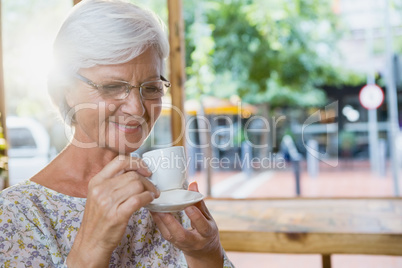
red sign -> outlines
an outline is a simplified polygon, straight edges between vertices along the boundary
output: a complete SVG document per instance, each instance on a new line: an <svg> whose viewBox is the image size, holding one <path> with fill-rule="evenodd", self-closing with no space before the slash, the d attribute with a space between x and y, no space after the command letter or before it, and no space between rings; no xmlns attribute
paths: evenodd
<svg viewBox="0 0 402 268"><path fill-rule="evenodd" d="M384 99L384 95L383 91L378 85L374 84L368 84L362 88L359 94L359 99L362 106L367 109L377 109L383 103Z"/></svg>

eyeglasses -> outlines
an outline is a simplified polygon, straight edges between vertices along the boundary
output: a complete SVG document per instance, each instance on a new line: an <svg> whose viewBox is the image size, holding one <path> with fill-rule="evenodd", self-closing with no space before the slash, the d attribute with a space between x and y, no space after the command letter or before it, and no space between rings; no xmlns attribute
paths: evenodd
<svg viewBox="0 0 402 268"><path fill-rule="evenodd" d="M87 78L77 73L74 76L78 79L98 90L101 95L106 99L122 100L126 98L130 93L133 88L139 88L142 99L151 100L160 98L164 96L167 90L172 84L165 78L161 75L159 80L152 81L148 81L143 83L138 86L131 85L131 84L125 81L113 81L109 83L104 85L100 85L96 84Z"/></svg>

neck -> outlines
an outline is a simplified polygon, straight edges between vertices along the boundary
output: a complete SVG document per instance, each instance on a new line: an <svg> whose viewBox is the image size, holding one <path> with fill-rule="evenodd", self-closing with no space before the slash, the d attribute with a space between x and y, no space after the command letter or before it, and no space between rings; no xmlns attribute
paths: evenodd
<svg viewBox="0 0 402 268"><path fill-rule="evenodd" d="M49 165L31 179L31 180L44 186L70 196L83 197L87 196L89 181L104 168L106 164L113 160L119 153L109 148L103 148L95 145L93 148L84 148L73 144L69 144Z"/></svg>
<svg viewBox="0 0 402 268"><path fill-rule="evenodd" d="M66 171L70 178L74 178L74 180L84 181L89 182L89 180L103 169L105 165L114 159L119 153L113 151L106 148L101 148L97 147L93 148L81 148L74 145L70 144L62 151L58 157L60 157L62 161L61 163L65 163Z"/></svg>
<svg viewBox="0 0 402 268"><path fill-rule="evenodd" d="M60 157L68 170L68 174L72 174L71 178L77 180L89 182L90 179L98 173L111 161L117 156L120 155L118 149L106 147L98 144L90 139L88 137L84 132L79 129L75 129L74 141L66 147L60 155Z"/></svg>

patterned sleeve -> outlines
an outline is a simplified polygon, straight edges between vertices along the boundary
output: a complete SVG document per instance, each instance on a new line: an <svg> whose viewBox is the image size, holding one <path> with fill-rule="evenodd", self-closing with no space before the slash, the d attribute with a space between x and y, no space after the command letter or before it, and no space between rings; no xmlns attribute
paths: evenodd
<svg viewBox="0 0 402 268"><path fill-rule="evenodd" d="M55 250L54 240L43 230L47 228L40 222L40 218L36 217L31 218L27 217L25 213L32 213L38 208L32 207L28 207L24 204L22 204L17 200L23 200L23 196L19 195L16 199L9 195L6 198L0 195L0 262L6 267L63 267L63 258Z"/></svg>
<svg viewBox="0 0 402 268"><path fill-rule="evenodd" d="M235 268L235 267L232 263L227 256L225 250L224 252L224 261L223 268Z"/></svg>

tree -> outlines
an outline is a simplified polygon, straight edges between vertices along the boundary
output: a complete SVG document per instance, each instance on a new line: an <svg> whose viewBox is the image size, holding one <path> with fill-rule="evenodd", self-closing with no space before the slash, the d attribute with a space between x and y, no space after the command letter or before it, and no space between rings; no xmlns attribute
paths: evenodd
<svg viewBox="0 0 402 268"><path fill-rule="evenodd" d="M3 188L4 188L8 186L8 176L7 172L8 168L8 159L5 153L6 147L6 141L4 137L3 131L3 127L0 120L0 183L2 183ZM0 117L1 119L2 114L0 112ZM0 190L2 189L1 187Z"/></svg>
<svg viewBox="0 0 402 268"><path fill-rule="evenodd" d="M324 104L325 95L321 87L325 85L338 85L344 83L348 83L349 77L341 72L335 45L340 36L340 31L337 26L337 19L331 10L331 1L305 0L288 1L282 0L265 1L261 0L236 0L215 2L203 0L198 2L195 15L191 17L187 16L186 24L193 25L187 28L186 34L192 38L193 43L187 42L188 56L188 70L190 94L194 91L193 87L199 87L204 94L220 96L240 95L244 100L253 103L270 103L271 107L295 105L302 106L312 106ZM205 66L207 66L213 80L203 79ZM210 38L208 47L196 40L204 40ZM210 31L194 32L194 24L199 29L210 29ZM191 84L191 80L198 80L197 84Z"/></svg>

